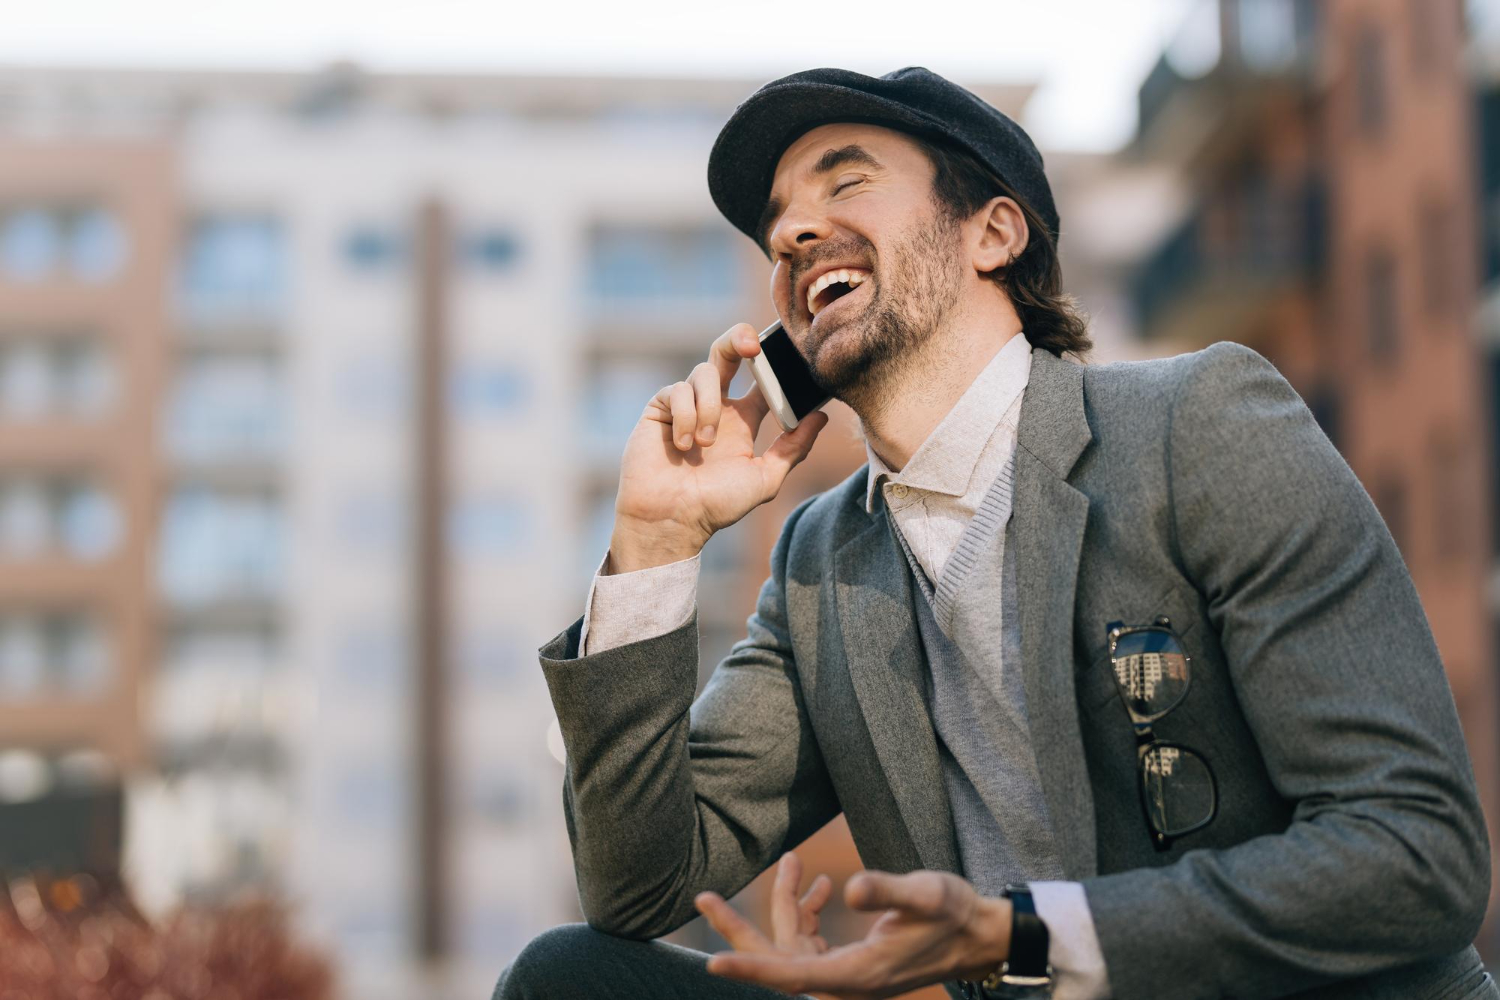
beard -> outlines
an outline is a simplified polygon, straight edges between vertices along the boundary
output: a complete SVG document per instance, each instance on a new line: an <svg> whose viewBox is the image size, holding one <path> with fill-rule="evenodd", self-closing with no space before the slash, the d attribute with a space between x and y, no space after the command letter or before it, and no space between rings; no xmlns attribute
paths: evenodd
<svg viewBox="0 0 1500 1000"><path fill-rule="evenodd" d="M959 260L958 222L937 209L930 218L918 222L896 237L875 268L874 294L864 310L808 345L807 360L815 378L828 393L849 403L914 359L918 349L930 341L959 299L962 287ZM868 241L862 241L861 249L873 250ZM833 247L830 256L844 250Z"/></svg>

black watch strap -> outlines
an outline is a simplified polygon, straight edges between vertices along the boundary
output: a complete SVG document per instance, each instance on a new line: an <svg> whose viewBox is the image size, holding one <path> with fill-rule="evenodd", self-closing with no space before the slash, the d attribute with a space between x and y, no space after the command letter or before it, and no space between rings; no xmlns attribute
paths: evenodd
<svg viewBox="0 0 1500 1000"><path fill-rule="evenodd" d="M981 981L960 981L961 994L968 1000L988 1000L992 998L1051 997L1052 991L1052 970L1048 962L1050 935L1047 927L1037 914L1031 891L1026 884L1011 884L1004 887L1003 896L1012 902L1012 929L1007 960Z"/></svg>
<svg viewBox="0 0 1500 1000"><path fill-rule="evenodd" d="M1013 906L1013 918L1009 954L1003 980L1018 985L1044 985L1050 982L1051 970L1048 961L1050 934L1045 924L1037 915L1031 891L1026 884L1006 885L1003 895L1011 901Z"/></svg>

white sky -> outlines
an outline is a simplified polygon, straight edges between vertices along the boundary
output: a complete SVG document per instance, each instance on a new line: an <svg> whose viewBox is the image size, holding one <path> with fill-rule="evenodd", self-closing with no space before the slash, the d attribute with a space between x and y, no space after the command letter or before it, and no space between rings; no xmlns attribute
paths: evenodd
<svg viewBox="0 0 1500 1000"><path fill-rule="evenodd" d="M371 69L773 77L804 68L833 65L875 75L906 65L921 64L960 82L1034 80L1040 87L1023 123L1044 148L1109 150L1126 141L1134 126L1136 89L1192 0L872 0L808 3L664 2L660 0L427 0L397 3L363 0L0 0L0 62L11 64L313 69L335 59L352 59Z"/></svg>

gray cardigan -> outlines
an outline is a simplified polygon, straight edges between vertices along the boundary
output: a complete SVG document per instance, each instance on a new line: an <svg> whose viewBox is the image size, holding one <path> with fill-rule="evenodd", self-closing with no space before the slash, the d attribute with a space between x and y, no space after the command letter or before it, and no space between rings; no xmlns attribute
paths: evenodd
<svg viewBox="0 0 1500 1000"><path fill-rule="evenodd" d="M1485 911L1490 877L1488 839L1450 690L1418 598L1392 539L1358 481L1276 369L1251 350L1225 343L1179 359L1083 367L1038 351L1021 413L1012 529L1020 584L1021 664L1041 780L1066 876L1084 883L1116 998L1280 997L1403 998L1497 996L1470 944ZM565 803L583 913L594 927L627 937L654 938L690 920L697 891L732 894L842 810L865 865L889 871L957 870L955 836L923 692L924 653L911 612L911 579L882 509L864 511L864 469L788 516L748 628L695 703L696 620L663 636L577 659L578 622L543 646L540 657L568 750ZM1162 613L1173 619L1193 660L1188 699L1157 726L1157 735L1199 749L1215 769L1220 794L1216 820L1159 855L1151 846L1141 811L1132 730L1106 663L1105 622L1146 623Z"/></svg>

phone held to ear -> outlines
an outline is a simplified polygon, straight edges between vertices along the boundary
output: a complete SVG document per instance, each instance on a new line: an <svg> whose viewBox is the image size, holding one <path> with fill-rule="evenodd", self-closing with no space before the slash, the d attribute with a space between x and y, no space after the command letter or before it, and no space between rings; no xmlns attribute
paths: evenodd
<svg viewBox="0 0 1500 1000"><path fill-rule="evenodd" d="M789 432L796 428L802 418L828 401L832 397L819 386L806 362L778 321L759 334L761 353L749 359L751 372L762 394L783 430Z"/></svg>

